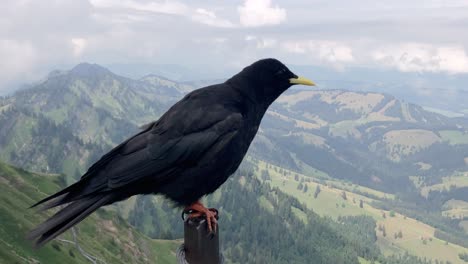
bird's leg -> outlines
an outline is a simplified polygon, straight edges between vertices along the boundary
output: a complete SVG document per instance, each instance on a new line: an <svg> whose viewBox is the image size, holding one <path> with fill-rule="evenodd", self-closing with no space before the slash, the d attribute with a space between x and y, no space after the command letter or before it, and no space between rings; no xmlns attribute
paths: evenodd
<svg viewBox="0 0 468 264"><path fill-rule="evenodd" d="M206 221L207 219L208 229L210 233L214 231L216 234L216 230L218 215L218 211L214 208L207 208L199 201L197 201L184 209L184 214L188 214L189 219L190 218L194 218L205 217Z"/></svg>

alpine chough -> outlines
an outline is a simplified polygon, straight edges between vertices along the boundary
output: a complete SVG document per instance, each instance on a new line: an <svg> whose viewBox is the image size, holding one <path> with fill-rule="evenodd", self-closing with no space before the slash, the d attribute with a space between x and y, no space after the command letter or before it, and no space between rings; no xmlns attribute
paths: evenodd
<svg viewBox="0 0 468 264"><path fill-rule="evenodd" d="M256 134L263 116L271 103L291 86L296 84L315 85L312 81L299 77L290 71L286 66L276 59L264 59L254 63L223 83L209 86L192 91L174 105L158 120L147 125L139 132L111 150L90 167L78 182L36 203L33 207L42 204L44 210L61 205L66 205L54 215L29 233L29 238L35 241L36 246L41 246L79 222L99 208L138 194L162 194L190 212L192 217L206 216L210 232L216 221L216 211L203 206L198 199L213 192L233 174L240 164Z"/></svg>

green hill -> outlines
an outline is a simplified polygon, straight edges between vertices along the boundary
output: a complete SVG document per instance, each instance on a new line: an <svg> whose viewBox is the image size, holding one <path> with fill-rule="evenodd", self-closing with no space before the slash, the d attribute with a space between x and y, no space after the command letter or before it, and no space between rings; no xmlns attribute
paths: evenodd
<svg viewBox="0 0 468 264"><path fill-rule="evenodd" d="M60 188L61 184L61 177L57 175L31 173L0 162L0 263L90 263L78 249L74 243L72 232L68 232L39 250L32 249L32 244L26 239L26 232L45 219L47 215L43 213L38 214L32 209L27 209L31 204ZM121 218L112 211L101 209L76 227L76 240L79 246L88 254L109 263L175 263L175 250L181 241L157 240L150 239L134 229Z"/></svg>
<svg viewBox="0 0 468 264"><path fill-rule="evenodd" d="M464 159L468 150L468 138L466 121L448 118L441 115L426 111L422 107L402 101L390 95L372 92L354 92L342 90L306 90L297 91L291 90L282 95L267 113L251 151L252 155L290 169L305 172L307 167L312 167L321 171L330 177L348 180L358 184L387 192L414 192L409 176L424 174L426 183L439 180L448 173L467 169ZM421 163L427 164L423 171L419 168ZM436 153L444 153L443 158Z"/></svg>

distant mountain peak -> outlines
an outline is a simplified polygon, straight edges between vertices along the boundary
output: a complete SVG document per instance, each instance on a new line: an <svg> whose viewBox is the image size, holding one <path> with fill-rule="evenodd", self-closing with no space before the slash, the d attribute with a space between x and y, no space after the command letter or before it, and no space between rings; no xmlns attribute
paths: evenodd
<svg viewBox="0 0 468 264"><path fill-rule="evenodd" d="M104 74L112 74L112 72L108 70L108 69L97 64L85 63L80 63L70 70L70 73L76 75L85 77L90 76Z"/></svg>

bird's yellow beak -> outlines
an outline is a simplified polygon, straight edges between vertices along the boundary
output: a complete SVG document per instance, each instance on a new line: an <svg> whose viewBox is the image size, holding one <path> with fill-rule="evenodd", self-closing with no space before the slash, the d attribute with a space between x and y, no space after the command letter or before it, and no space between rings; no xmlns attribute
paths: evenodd
<svg viewBox="0 0 468 264"><path fill-rule="evenodd" d="M296 77L298 78L293 78L289 79L289 80L291 84L300 84L310 86L315 86L315 83L312 81L306 78L302 77Z"/></svg>

